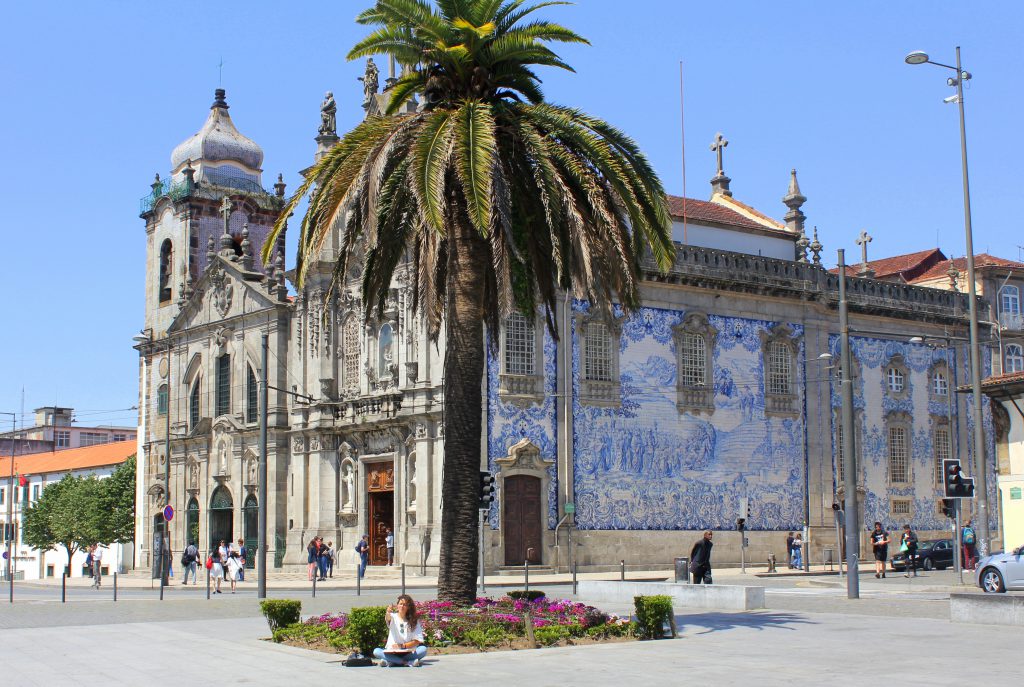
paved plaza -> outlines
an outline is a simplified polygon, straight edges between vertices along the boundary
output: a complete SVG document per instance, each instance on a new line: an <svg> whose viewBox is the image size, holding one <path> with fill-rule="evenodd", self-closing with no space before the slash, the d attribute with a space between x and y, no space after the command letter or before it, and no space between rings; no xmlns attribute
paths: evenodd
<svg viewBox="0 0 1024 687"><path fill-rule="evenodd" d="M951 683L956 678L1016 680L1015 653L1024 641L1024 628L955 624L949 622L948 594L957 581L952 573L934 573L918 578L863 579L863 599L849 601L839 578L823 576L759 578L724 570L717 574L723 583L765 584L768 610L736 614L676 608L681 637L675 640L434 657L421 669L342 668L338 656L281 646L265 641L269 634L250 583L241 593L206 600L205 594L171 591L161 603L146 588L126 589L128 596L115 603L104 597L75 595L66 605L48 598L24 598L0 610L0 663L6 667L5 685L61 685L79 679L87 665L91 681L113 680L120 684L171 684L217 676L217 685L278 685L311 680L359 681L361 685L394 684L396 678L410 685L622 685L625 680L645 684L683 684L697 680L705 684L859 684L880 679L906 685ZM397 590L370 587L358 598L351 588L323 589L314 600L305 589L276 589L272 595L302 598L304 615L390 602ZM551 596L571 596L571 588L552 578L545 586ZM601 604L606 611L628 614L630 607ZM434 595L433 588L412 591L420 599Z"/></svg>

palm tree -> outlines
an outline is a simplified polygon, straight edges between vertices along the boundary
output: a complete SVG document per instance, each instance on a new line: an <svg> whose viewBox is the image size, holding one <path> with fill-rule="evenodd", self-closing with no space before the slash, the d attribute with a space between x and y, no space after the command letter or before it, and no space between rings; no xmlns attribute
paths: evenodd
<svg viewBox="0 0 1024 687"><path fill-rule="evenodd" d="M408 68L391 90L385 115L367 117L318 162L289 203L265 245L263 259L268 260L277 235L301 198L310 195L301 226L296 273L300 288L328 238L338 232L339 248L333 283L345 276L351 260L361 260L363 303L382 312L397 264L407 258L415 275L414 304L422 313L435 341L443 321L446 327L444 415L445 421L439 597L467 605L474 600L478 544L476 536L481 440L482 379L485 367L485 328L493 351L503 319L518 311L532 318L540 305L552 335L557 290L571 289L607 314L614 298L628 311L639 302L639 260L647 248L663 270L673 259L669 214L661 182L633 141L611 125L577 110L546 103L533 67L548 66L571 70L546 44L587 42L567 27L526 18L542 7L570 3L509 0L379 0L356 20L377 28L348 53L349 60L386 53ZM422 94L423 105L416 113L400 112L416 92Z"/></svg>

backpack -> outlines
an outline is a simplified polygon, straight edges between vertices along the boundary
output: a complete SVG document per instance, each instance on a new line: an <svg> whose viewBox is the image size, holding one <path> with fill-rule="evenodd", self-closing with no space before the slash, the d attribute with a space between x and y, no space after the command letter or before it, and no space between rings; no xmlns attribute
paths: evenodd
<svg viewBox="0 0 1024 687"><path fill-rule="evenodd" d="M85 565L90 568L93 564L93 557L92 552L88 553L85 561Z"/></svg>
<svg viewBox="0 0 1024 687"><path fill-rule="evenodd" d="M352 653L340 663L346 667L366 667L374 665L372 659L363 655L360 653Z"/></svg>
<svg viewBox="0 0 1024 687"><path fill-rule="evenodd" d="M963 542L970 545L975 543L975 536L974 532L972 528L965 528L963 535Z"/></svg>

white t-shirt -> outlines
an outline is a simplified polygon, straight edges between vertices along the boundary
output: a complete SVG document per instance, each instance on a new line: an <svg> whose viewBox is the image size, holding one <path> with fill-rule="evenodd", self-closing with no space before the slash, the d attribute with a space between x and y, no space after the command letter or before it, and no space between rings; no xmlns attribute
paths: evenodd
<svg viewBox="0 0 1024 687"><path fill-rule="evenodd" d="M98 548L93 552L93 563L99 563L102 559L102 550Z"/></svg>
<svg viewBox="0 0 1024 687"><path fill-rule="evenodd" d="M399 613L396 612L391 614L391 620L389 628L389 634L385 649L399 648L404 644L417 639L422 644L424 640L424 631L421 623L419 621L414 627L402 619Z"/></svg>

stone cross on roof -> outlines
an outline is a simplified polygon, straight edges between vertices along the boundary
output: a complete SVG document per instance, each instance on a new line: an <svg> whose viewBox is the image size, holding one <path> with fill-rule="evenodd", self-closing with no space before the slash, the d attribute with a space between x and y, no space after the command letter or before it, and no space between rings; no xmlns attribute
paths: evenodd
<svg viewBox="0 0 1024 687"><path fill-rule="evenodd" d="M862 265L859 274L863 276L873 276L873 271L868 267L867 248L867 244L873 240L871 236L863 229L855 243L861 247L862 257Z"/></svg>
<svg viewBox="0 0 1024 687"><path fill-rule="evenodd" d="M711 151L716 152L717 156L717 176L724 176L723 157L724 148L728 146L728 141L723 136L720 132L719 132L710 146Z"/></svg>
<svg viewBox="0 0 1024 687"><path fill-rule="evenodd" d="M228 233L230 214L233 209L233 206L229 198L226 196L222 199L222 203L220 207L220 211L223 217L224 225L224 233Z"/></svg>

